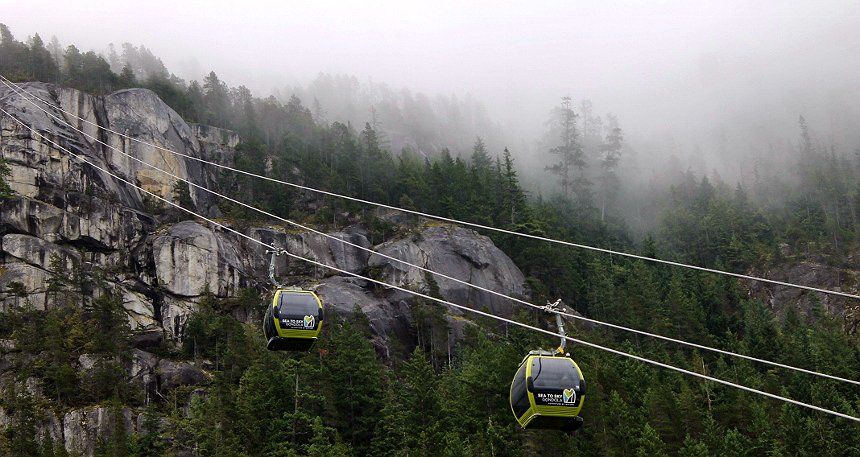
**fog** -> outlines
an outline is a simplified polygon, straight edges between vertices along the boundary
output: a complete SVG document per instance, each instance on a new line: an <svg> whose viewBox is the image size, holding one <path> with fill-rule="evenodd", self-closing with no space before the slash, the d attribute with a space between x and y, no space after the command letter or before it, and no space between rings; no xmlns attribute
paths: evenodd
<svg viewBox="0 0 860 457"><path fill-rule="evenodd" d="M213 70L230 86L245 85L260 97L295 86L308 86L320 72L352 75L362 82L374 81L417 93L470 96L486 105L488 117L500 125L515 152L538 154L549 111L567 94L576 102L591 99L597 115L616 114L631 151L638 153L638 164L661 164L649 155L694 157L702 174L716 168L731 179L743 179L740 159L757 150L797 138L797 119L803 114L820 144L851 154L860 142L860 5L856 0L814 1L765 1L533 2L404 2L166 2L158 0L142 3L106 1L72 2L50 0L4 9L2 19L19 41L38 32L47 43L54 34L64 47L72 43L82 50L106 51L108 43L144 45L180 78L198 80Z"/></svg>

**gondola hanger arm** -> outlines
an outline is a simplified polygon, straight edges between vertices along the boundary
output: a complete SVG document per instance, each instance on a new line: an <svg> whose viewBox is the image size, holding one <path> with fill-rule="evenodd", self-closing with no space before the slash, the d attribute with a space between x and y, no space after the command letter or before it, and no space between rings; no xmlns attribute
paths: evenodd
<svg viewBox="0 0 860 457"><path fill-rule="evenodd" d="M566 340L567 342L566 334L563 327L563 322L559 311L565 312L562 300L559 298L553 303L548 303L544 306L544 310L548 313L555 314L556 321L561 339L559 347L555 350L557 355L568 356L565 352Z"/></svg>
<svg viewBox="0 0 860 457"><path fill-rule="evenodd" d="M271 282L276 289L281 289L285 288L275 279L275 258L280 255L287 252L283 249L277 248L279 249L268 250L265 252L271 254L270 264L269 269L269 277Z"/></svg>

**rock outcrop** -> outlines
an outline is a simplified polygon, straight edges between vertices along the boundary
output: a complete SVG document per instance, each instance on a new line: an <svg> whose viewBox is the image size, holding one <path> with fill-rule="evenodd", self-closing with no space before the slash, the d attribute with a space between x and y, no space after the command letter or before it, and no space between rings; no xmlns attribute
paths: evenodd
<svg viewBox="0 0 860 457"><path fill-rule="evenodd" d="M819 306L828 314L842 316L857 306L853 300L835 295L818 293L792 287L749 281L748 285L750 294L767 303L778 318L783 319L787 307L793 307L810 318L814 318L813 308ZM857 269L828 265L825 258L799 261L775 267L768 271L752 273L756 276L794 284L814 284L823 289L843 292L856 295L860 284L860 273Z"/></svg>
<svg viewBox="0 0 860 457"><path fill-rule="evenodd" d="M170 227L164 235L156 236L153 241L153 254L155 262L155 272L159 284L174 296L186 297L199 296L205 289L219 296L236 296L240 288L249 286L248 277L239 259L239 250L237 246L218 234L194 222L186 221Z"/></svg>
<svg viewBox="0 0 860 457"><path fill-rule="evenodd" d="M93 456L98 440L108 441L119 427L126 435L131 435L135 430L131 408L116 409L103 407L92 407L83 409L70 411L63 417L62 430L63 440L66 450L70 452L75 452L85 456Z"/></svg>
<svg viewBox="0 0 860 457"><path fill-rule="evenodd" d="M514 263L486 237L468 229L446 226L432 226L413 237L384 243L376 248L378 252L477 286L518 298L524 298L524 276ZM494 314L510 315L512 302L495 295L440 276L433 276L442 296L447 300L477 309L487 308ZM369 261L370 265L382 268L381 281L403 287L423 286L426 291L427 279L425 272L374 254Z"/></svg>

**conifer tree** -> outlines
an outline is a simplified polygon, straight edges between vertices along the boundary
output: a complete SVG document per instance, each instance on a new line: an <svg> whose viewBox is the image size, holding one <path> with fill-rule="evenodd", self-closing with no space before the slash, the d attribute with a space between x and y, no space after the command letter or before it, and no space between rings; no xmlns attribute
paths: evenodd
<svg viewBox="0 0 860 457"><path fill-rule="evenodd" d="M477 137L473 149L471 157L471 163L472 167L480 172L482 171L489 170L491 165L491 160L483 140L479 137Z"/></svg>
<svg viewBox="0 0 860 457"><path fill-rule="evenodd" d="M29 73L33 80L47 82L54 82L57 77L58 69L50 53L45 47L44 43L38 33L33 36L30 43L29 50L30 71Z"/></svg>
<svg viewBox="0 0 860 457"><path fill-rule="evenodd" d="M550 149L549 152L560 157L560 162L546 167L551 173L558 175L563 197L568 200L570 191L580 194L585 192L587 181L584 175L587 164L582 147L579 140L579 132L576 126L576 115L571 107L571 100L570 96L564 96L560 106L553 110L551 121L559 133L558 145Z"/></svg>
<svg viewBox="0 0 860 457"><path fill-rule="evenodd" d="M509 224L514 225L518 223L524 223L528 221L530 217L525 195L519 184L516 171L513 166L514 161L508 148L504 148L503 163L501 170L501 174L502 192L500 196L502 204L500 209L507 215L507 209L510 208L510 217ZM504 221L507 223L507 216Z"/></svg>
<svg viewBox="0 0 860 457"><path fill-rule="evenodd" d="M605 220L607 205L612 205L614 202L620 189L620 181L616 171L621 158L623 135L622 131L615 116L609 115L609 127L610 131L601 147L600 168L600 191L601 221Z"/></svg>
<svg viewBox="0 0 860 457"><path fill-rule="evenodd" d="M5 179L11 176L11 169L7 162L4 158L0 157L0 201L14 197L14 193L9 185Z"/></svg>
<svg viewBox="0 0 860 457"><path fill-rule="evenodd" d="M228 119L230 104L228 89L225 83L212 71L204 78L203 89L203 98L204 108L202 121L223 128L229 128Z"/></svg>
<svg viewBox="0 0 860 457"><path fill-rule="evenodd" d="M376 353L368 338L371 335L360 332L350 320L331 323L328 340L320 347L326 353L322 358L320 376L327 380L326 395L337 414L328 424L335 425L340 435L357 451L366 452L377 424L384 397L383 387L380 382L382 375L382 366L376 357ZM357 320L367 319L356 305L353 311Z"/></svg>

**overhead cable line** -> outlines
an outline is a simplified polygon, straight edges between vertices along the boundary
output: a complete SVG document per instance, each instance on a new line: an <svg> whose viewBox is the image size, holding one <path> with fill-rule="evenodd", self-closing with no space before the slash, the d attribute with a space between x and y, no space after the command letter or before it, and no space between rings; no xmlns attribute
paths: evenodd
<svg viewBox="0 0 860 457"><path fill-rule="evenodd" d="M339 238L258 208L200 185L155 166L113 146L75 127L66 121L26 98L26 100L56 120L65 124L77 132L141 164L151 168L175 179L186 183L196 188L251 210L285 223L367 252L437 276L518 303L538 309L544 309L544 307L441 273ZM695 348L795 371L843 382L860 385L860 381L854 380L784 364L768 360L711 347L602 321L554 309L549 312L597 325L604 326Z"/></svg>
<svg viewBox="0 0 860 457"><path fill-rule="evenodd" d="M163 173L177 180L185 182L196 188L261 214L316 234L387 259L398 262L402 264L491 294L518 303L538 309L545 309L542 306L446 275L412 263L336 237L255 207L200 185L150 164L95 137L79 129L25 97L24 99L54 119L65 124L75 131L141 164ZM788 365L768 360L724 350L640 330L635 329L553 309L550 312L597 325L604 326L691 347L794 371L856 385L860 385L859 381ZM181 156L190 157L183 154L175 153ZM28 92L23 91L33 97L37 98ZM66 114L70 113L60 110Z"/></svg>
<svg viewBox="0 0 860 457"><path fill-rule="evenodd" d="M542 236L514 231L445 217L371 201L310 187L242 170L158 146L99 125L66 111L61 108L57 109L85 123L135 142L195 161L244 175L320 194L415 215L427 218L515 236L523 237L570 247L598 252L700 271L754 281L817 292L825 294L860 300L860 295L853 294L792 283L736 273L650 257L619 251L554 239ZM6 85L11 88L14 84L0 74L0 79ZM48 105L48 102L34 95L29 95Z"/></svg>
<svg viewBox="0 0 860 457"><path fill-rule="evenodd" d="M308 263L386 287L401 291L416 296L458 309L545 334L558 337L596 349L630 358L667 369L721 384L816 411L854 421L860 423L860 418L818 406L802 402L735 383L684 369L667 364L613 349L522 323L486 312L477 310L418 292L370 278L291 253L287 251L283 251L289 256ZM266 243L183 207L152 192L148 191L75 153L51 140L9 113L0 106L0 111L10 117L19 124L66 153L119 181L124 183L165 203L227 231L272 250L278 250L275 246Z"/></svg>

